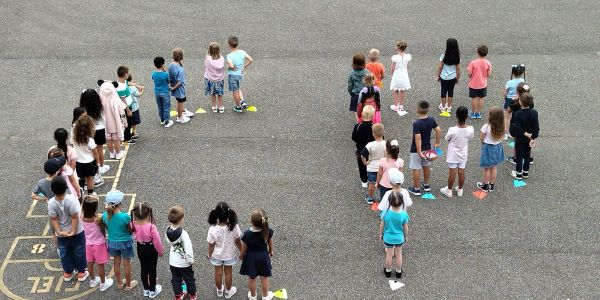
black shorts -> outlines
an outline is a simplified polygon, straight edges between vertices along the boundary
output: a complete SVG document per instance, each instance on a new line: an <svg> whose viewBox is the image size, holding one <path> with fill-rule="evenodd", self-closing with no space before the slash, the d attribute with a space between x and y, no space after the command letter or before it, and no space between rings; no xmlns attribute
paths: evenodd
<svg viewBox="0 0 600 300"><path fill-rule="evenodd" d="M77 162L76 165L77 175L81 178L89 177L94 176L98 172L98 168L97 163L95 160L89 163L83 163Z"/></svg>
<svg viewBox="0 0 600 300"><path fill-rule="evenodd" d="M186 102L187 98L186 100L186 97L180 98L176 98L178 97L175 98L178 103L182 103Z"/></svg>
<svg viewBox="0 0 600 300"><path fill-rule="evenodd" d="M106 137L105 130L104 128L102 129L98 129L95 131L94 140L95 144L98 145L102 145L106 144Z"/></svg>
<svg viewBox="0 0 600 300"><path fill-rule="evenodd" d="M359 96L360 95L351 93L350 96L350 105L349 110L353 112L356 112L357 110L358 100Z"/></svg>
<svg viewBox="0 0 600 300"><path fill-rule="evenodd" d="M440 79L441 89L441 98L449 97L453 97L453 93L455 84L456 84L457 80L455 79L446 80Z"/></svg>
<svg viewBox="0 0 600 300"><path fill-rule="evenodd" d="M137 110L132 112L132 118L131 116L132 124L135 125L141 124L141 118L140 114L139 109Z"/></svg>
<svg viewBox="0 0 600 300"><path fill-rule="evenodd" d="M474 98L478 97L479 98L483 98L487 96L487 88L477 89L475 89L469 88L469 96L470 98Z"/></svg>

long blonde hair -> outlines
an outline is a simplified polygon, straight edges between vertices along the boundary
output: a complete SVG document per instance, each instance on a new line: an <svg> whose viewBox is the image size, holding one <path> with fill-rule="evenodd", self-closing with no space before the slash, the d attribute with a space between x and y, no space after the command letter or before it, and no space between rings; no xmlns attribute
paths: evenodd
<svg viewBox="0 0 600 300"><path fill-rule="evenodd" d="M499 140L503 138L504 132L504 114L502 109L495 106L490 109L488 116L488 122L492 136L493 140Z"/></svg>
<svg viewBox="0 0 600 300"><path fill-rule="evenodd" d="M208 56L209 54L213 60L216 60L220 58L221 57L220 52L220 47L219 43L215 42L213 42L209 44L208 52Z"/></svg>

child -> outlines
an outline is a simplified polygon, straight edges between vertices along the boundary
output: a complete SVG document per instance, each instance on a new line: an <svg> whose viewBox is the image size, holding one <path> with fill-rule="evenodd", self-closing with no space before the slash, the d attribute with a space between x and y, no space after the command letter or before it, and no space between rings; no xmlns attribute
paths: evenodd
<svg viewBox="0 0 600 300"><path fill-rule="evenodd" d="M66 158L62 157L48 159L44 164L44 170L46 174L46 177L39 180L38 181L32 191L31 196L32 200L42 201L46 201L51 198L55 196L51 189L51 182L59 173L66 162Z"/></svg>
<svg viewBox="0 0 600 300"><path fill-rule="evenodd" d="M80 187L76 173L68 164L64 163L62 167L59 171L59 173L65 180L67 182L68 188L70 194L76 196L79 200L81 197L81 191ZM51 148L48 152L48 159L58 158L61 161L55 165L60 165L65 157L63 150L59 148ZM49 170L50 173L53 169Z"/></svg>
<svg viewBox="0 0 600 300"><path fill-rule="evenodd" d="M211 226L208 231L207 240L209 244L208 249L208 257L215 270L215 285L218 297L230 298L236 293L237 289L232 283L232 268L237 262L238 252L241 248L241 231L237 223L237 214L224 202L219 202L216 207L209 214L208 222ZM225 283L224 287L222 282L223 272L225 279Z"/></svg>
<svg viewBox="0 0 600 300"><path fill-rule="evenodd" d="M371 49L369 52L367 57L369 62L367 63L365 67L375 78L374 82L380 89L383 88L383 80L385 76L385 68L383 64L379 62L380 55L380 51L377 49Z"/></svg>
<svg viewBox="0 0 600 300"><path fill-rule="evenodd" d="M380 104L380 90L378 86L374 86L374 75L368 73L364 76L363 81L365 86L360 91L358 100L357 113L356 112L358 123L362 122L361 121L362 109L367 105L373 106L375 109L375 114L373 118L373 123L381 123Z"/></svg>
<svg viewBox="0 0 600 300"><path fill-rule="evenodd" d="M388 171L394 169L398 169L399 171L403 171L404 161L398 157L399 151L399 146L397 140L386 141L385 153L385 157L379 161L379 168L377 174L377 179L376 184L379 189L379 193L381 198L392 188L392 184L390 183Z"/></svg>
<svg viewBox="0 0 600 300"><path fill-rule="evenodd" d="M73 136L73 143L77 157L76 167L77 173L80 178L80 186L87 185L87 194L94 194L94 187L102 184L103 182L95 185L94 178L98 170L95 151L96 145L93 138L95 134L93 122L92 118L86 115L87 116L82 116L76 121Z"/></svg>
<svg viewBox="0 0 600 300"><path fill-rule="evenodd" d="M133 116L131 108L132 106L133 100L131 96L131 90L129 86L129 82L127 80L129 73L129 68L125 66L119 66L117 70L117 82L118 86L117 86L116 90L121 100L126 104L125 113L126 113L127 125L124 130L124 141L128 143L135 144L131 141L132 133L132 116Z"/></svg>
<svg viewBox="0 0 600 300"><path fill-rule="evenodd" d="M48 201L48 214L50 218L50 223L58 240L58 246L61 263L64 273L64 281L68 282L77 274L77 280L81 282L85 281L89 275L86 267L85 236L82 225L79 221L80 206L79 202L74 196L67 194L67 182L59 176L52 179L51 186L51 190L56 195Z"/></svg>
<svg viewBox="0 0 600 300"><path fill-rule="evenodd" d="M249 276L248 286L249 290L248 295L249 300L257 300L257 286L256 277L260 276L262 295L262 300L271 300L273 297L273 292L269 291L269 278L272 274L271 258L274 256L273 239L273 230L269 228L267 213L262 209L255 209L251 216L251 227L245 231L241 239L242 243L240 255L239 257L242 261L240 272L241 275Z"/></svg>
<svg viewBox="0 0 600 300"><path fill-rule="evenodd" d="M453 38L449 38L446 42L446 52L440 55L437 70L437 79L440 83L441 87L441 99L439 107L440 111L450 113L452 108L453 92L454 88L460 77L460 53L457 40Z"/></svg>
<svg viewBox="0 0 600 300"><path fill-rule="evenodd" d="M220 45L214 41L209 46L207 55L205 57L205 69L204 73L205 95L211 95L211 101L212 105L211 108L212 112L224 113L223 99L225 71L225 60L221 54L220 56Z"/></svg>
<svg viewBox="0 0 600 300"><path fill-rule="evenodd" d="M125 113L126 104L120 99L116 91L117 82L99 80L98 83L100 86L99 95L101 99L106 123L105 129L106 133L107 146L109 151L109 158L119 160L126 154L121 149L121 141L124 140L124 131L127 124Z"/></svg>
<svg viewBox="0 0 600 300"><path fill-rule="evenodd" d="M137 286L138 282L131 279L131 259L134 255L131 233L129 229L129 224L131 221L130 215L121 211L121 207L124 195L123 193L117 190L112 190L106 194L106 211L102 216L102 223L106 226L108 233L108 247L109 253L114 259L114 272L117 283L117 288L131 291ZM121 264L122 262L125 279L122 281Z"/></svg>
<svg viewBox="0 0 600 300"><path fill-rule="evenodd" d="M521 180L528 177L529 166L530 164L531 148L535 146L535 141L539 134L539 129L538 114L536 110L530 108L533 103L533 96L528 93L524 93L519 101L521 106L521 109L515 113L514 117L511 121L510 132L515 138L515 152L516 170L511 172L512 177L516 179Z"/></svg>
<svg viewBox="0 0 600 300"><path fill-rule="evenodd" d="M97 146L95 149L98 166L98 174L95 179L95 181L100 181L101 179L100 175L105 174L110 168L110 166L104 164L104 160L103 147L106 143L106 121L104 115L102 102L96 90L92 89L87 89L82 92L79 105L85 108L88 115L93 118L95 131L94 140Z"/></svg>
<svg viewBox="0 0 600 300"><path fill-rule="evenodd" d="M389 107L401 116L408 114L404 109L405 95L407 90L411 89L408 73L408 66L412 58L411 54L405 53L408 44L404 41L399 41L396 46L397 48L398 54L392 56L392 62L391 69L393 73L390 86L392 92L394 104Z"/></svg>
<svg viewBox="0 0 600 300"><path fill-rule="evenodd" d="M355 112L357 111L358 99L360 92L364 86L363 80L364 76L369 73L365 69L365 59L364 54L360 53L356 53L353 57L352 70L348 78L348 83L347 88L350 95L350 111Z"/></svg>
<svg viewBox="0 0 600 300"><path fill-rule="evenodd" d="M356 154L360 178L362 183L362 187L364 188L368 187L368 180L367 169L362 160L360 153L363 148L370 142L374 141L372 130L373 123L372 120L375 112L375 108L371 106L366 106L362 111L362 122L355 125L352 134L352 139L356 145L356 149L355 154Z"/></svg>
<svg viewBox="0 0 600 300"><path fill-rule="evenodd" d="M372 130L374 141L370 142L362 149L360 153L363 164L365 165L367 170L368 188L367 193L364 198L367 204L373 204L379 168L379 160L385 157L386 141L383 139L384 135L384 128L383 124L373 124Z"/></svg>
<svg viewBox="0 0 600 300"><path fill-rule="evenodd" d="M445 138L449 143L447 150L446 160L449 170L447 182L447 186L440 189L440 192L448 197L452 197L452 192L456 176L458 175L459 180L458 185L455 189L458 197L462 197L465 178L465 171L468 158L468 143L474 136L474 131L473 127L466 124L466 120L468 116L468 109L464 106L460 106L456 112L456 117L458 122L457 126L451 127L449 128Z"/></svg>
<svg viewBox="0 0 600 300"><path fill-rule="evenodd" d="M83 213L82 218L82 223L85 235L85 249L88 269L90 276L89 286L92 288L100 285L100 291L105 291L113 285L113 278L106 278L105 264L109 262L109 255L104 231L101 227L102 223L101 218L97 214L97 210L99 201L97 196L90 195L86 195L83 200L82 209ZM96 264L98 268L98 276L95 276L94 269L94 264Z"/></svg>
<svg viewBox="0 0 600 300"><path fill-rule="evenodd" d="M385 265L384 273L387 279L391 277L393 257L396 256L396 267L395 271L397 280L402 277L402 247L406 240L406 236L408 232L408 223L410 218L406 211L402 209L403 203L404 205L402 194L394 193L389 194L389 200L390 206L382 215L379 228L380 238L383 240L386 252Z"/></svg>
<svg viewBox="0 0 600 300"><path fill-rule="evenodd" d="M165 59L162 57L154 57L154 65L156 69L153 71L151 77L154 83L154 91L157 104L159 117L161 124L168 128L173 125L173 121L170 118L170 90L169 75L166 71L165 64Z"/></svg>
<svg viewBox="0 0 600 300"><path fill-rule="evenodd" d="M519 100L523 95L525 92L529 93L530 91L530 86L524 82L521 82L517 87L517 93L515 97L513 97L511 104L507 110L510 114L510 118L509 122L513 118L515 113L519 110L521 109L520 103ZM514 157L516 154L513 148L513 156L509 156L507 157L507 161L513 164L516 164ZM533 157L530 157L530 165L534 164L533 163ZM530 108L534 108L534 103L530 104ZM509 132L509 137L511 137L510 134Z"/></svg>
<svg viewBox="0 0 600 300"><path fill-rule="evenodd" d="M429 103L425 101L419 101L416 111L419 118L413 123L413 130L409 168L412 170L413 180L413 186L408 188L408 191L414 195L419 196L421 195L421 187L424 192L430 192L430 161L425 157L424 152L431 149L431 131L435 129L435 139L434 148L439 147L441 136L441 129L433 117L428 116L429 108ZM420 172L421 168L423 171L424 182L420 184Z"/></svg>
<svg viewBox="0 0 600 300"><path fill-rule="evenodd" d="M393 193L397 194L401 194L403 201L403 205L401 205L401 209L405 210L412 205L412 200L411 200L409 192L405 189L401 187L404 181L404 176L402 172L395 168L393 168L388 171L389 182L393 188L386 192L382 198L381 202L378 205L378 210L381 211L380 216L381 218L383 215L383 213L389 209L389 196Z"/></svg>
<svg viewBox="0 0 600 300"><path fill-rule="evenodd" d="M477 187L486 193L494 191L497 173L497 165L504 160L504 152L502 144L504 132L504 114L501 108L497 107L492 107L489 112L488 117L488 122L482 126L480 134L480 140L482 144L480 159L480 167L484 168L483 182L477 182Z"/></svg>
<svg viewBox="0 0 600 300"><path fill-rule="evenodd" d="M242 112L248 107L241 90L241 83L244 77L244 72L247 67L253 63L253 59L243 50L237 49L239 42L238 38L235 36L230 36L228 39L228 44L231 52L227 55L228 75L228 81L229 89L232 93L236 105L234 109L235 112Z"/></svg>
<svg viewBox="0 0 600 300"><path fill-rule="evenodd" d="M174 206L169 209L168 219L171 224L166 231L166 237L170 245L169 262L172 277L171 281L176 300L182 300L186 292L181 288L184 281L191 300L197 300L197 292L193 269L194 257L192 243L186 230L181 227L183 223L184 211L181 206Z"/></svg>
<svg viewBox="0 0 600 300"><path fill-rule="evenodd" d="M141 268L141 279L144 289L143 293L144 297L156 298L162 291L162 285L156 284L157 272L157 266L158 256L162 256L164 251L160 235L155 224L151 207L146 202L140 202L131 212L131 218L133 221L134 237L137 242L137 252Z"/></svg>
<svg viewBox="0 0 600 300"><path fill-rule="evenodd" d="M175 48L172 52L172 56L173 62L169 63L168 70L171 95L177 100L177 115L176 122L181 124L189 122L194 113L190 112L185 108L186 96L186 79L185 70L183 67L181 62L183 59L184 51L180 48Z"/></svg>
<svg viewBox="0 0 600 300"><path fill-rule="evenodd" d="M511 72L511 79L506 83L504 93L504 103L503 107L505 111L505 140L509 138L509 128L510 122L512 115L510 108L514 98L516 98L518 92L517 90L519 85L525 81L524 74L525 76L525 65L522 64L518 65L513 65Z"/></svg>
<svg viewBox="0 0 600 300"><path fill-rule="evenodd" d="M470 115L471 119L481 119L481 111L484 106L484 99L487 94L487 80L492 71L492 64L485 58L488 53L488 48L486 45L482 45L477 48L477 55L476 59L470 62L467 68L468 74L470 79L468 84L469 90L469 97L472 98L472 111Z"/></svg>
<svg viewBox="0 0 600 300"><path fill-rule="evenodd" d="M130 86L131 96L132 100L131 109L132 115L131 120L132 120L130 144L135 144L139 138L139 135L137 129L137 125L141 124L141 118L139 110L139 102L138 98L142 96L143 92L143 89L140 89L136 86ZM129 73L127 80L127 82L132 82L133 78Z"/></svg>

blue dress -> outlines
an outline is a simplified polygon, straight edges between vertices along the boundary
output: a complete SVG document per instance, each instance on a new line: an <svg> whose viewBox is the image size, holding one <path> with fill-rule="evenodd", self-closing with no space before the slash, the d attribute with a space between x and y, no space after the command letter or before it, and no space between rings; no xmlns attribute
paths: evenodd
<svg viewBox="0 0 600 300"><path fill-rule="evenodd" d="M244 233L241 239L247 246L247 250L242 262L240 270L240 275L246 275L253 279L258 276L265 277L270 277L272 274L272 269L271 262L268 250L268 244L264 239L261 232L255 232L249 229L244 232ZM269 229L269 239L271 239L273 234L273 230Z"/></svg>

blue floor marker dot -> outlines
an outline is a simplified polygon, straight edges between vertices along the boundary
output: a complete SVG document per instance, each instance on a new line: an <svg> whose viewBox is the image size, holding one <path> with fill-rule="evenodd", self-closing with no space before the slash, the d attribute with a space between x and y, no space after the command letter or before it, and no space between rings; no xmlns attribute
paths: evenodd
<svg viewBox="0 0 600 300"><path fill-rule="evenodd" d="M525 181L521 180L514 179L513 182L515 188L523 187L527 185Z"/></svg>
<svg viewBox="0 0 600 300"><path fill-rule="evenodd" d="M434 195L431 193L426 193L424 194L423 194L421 198L424 199L430 200L434 200L436 199Z"/></svg>
<svg viewBox="0 0 600 300"><path fill-rule="evenodd" d="M515 142L513 141L509 142L508 141L508 146L512 148L516 147L515 146Z"/></svg>

